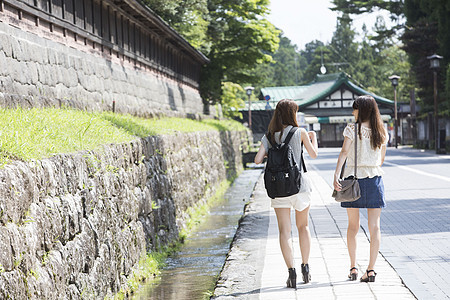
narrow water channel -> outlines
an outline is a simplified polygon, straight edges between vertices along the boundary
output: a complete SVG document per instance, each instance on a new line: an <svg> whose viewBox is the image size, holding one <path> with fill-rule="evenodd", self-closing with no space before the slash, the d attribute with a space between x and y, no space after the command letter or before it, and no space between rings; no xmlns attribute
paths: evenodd
<svg viewBox="0 0 450 300"><path fill-rule="evenodd" d="M212 207L209 214L202 223L186 240L177 254L167 259L167 265L162 271L160 280L145 285L133 299L171 299L184 300L209 299L214 288L217 277L224 263L232 240L237 228L238 221L243 212L244 205L249 199L258 178L261 173L261 169L247 169L241 174L227 191L223 199L217 202L216 206Z"/></svg>

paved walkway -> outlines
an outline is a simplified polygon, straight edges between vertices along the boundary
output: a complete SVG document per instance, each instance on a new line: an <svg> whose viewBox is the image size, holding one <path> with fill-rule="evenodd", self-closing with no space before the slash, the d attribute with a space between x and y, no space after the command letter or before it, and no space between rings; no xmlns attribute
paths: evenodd
<svg viewBox="0 0 450 300"><path fill-rule="evenodd" d="M312 281L305 285L301 280L300 265L301 263L297 232L294 225L294 218L292 213L293 231L293 245L298 278L297 291L286 288L287 270L279 248L277 223L274 210L270 208L270 200L267 196L261 176L256 186L252 200L240 225L215 291L213 299L416 299L410 291L402 282L399 276L381 254L378 258L376 268L378 275L375 283L361 283L357 281L352 282L347 279L349 262L346 245L346 230L347 220L346 211L340 207L330 196L332 191L330 187L317 172L310 168L309 173L315 188L315 197L312 202L310 212L310 226L312 241L310 263ZM360 273L365 270L368 262L369 244L368 239L364 231L360 230L358 237L358 258ZM361 214L361 224L368 222Z"/></svg>
<svg viewBox="0 0 450 300"><path fill-rule="evenodd" d="M383 210L381 217L381 232L382 240L380 251L387 260L395 269L405 284L418 299L450 299L450 285L448 281L450 274L450 176L448 171L450 167L450 155L437 155L431 151L408 148L398 149L388 147L386 158L383 168L385 172L383 179L385 186L387 206ZM340 148L321 148L317 159L307 161L309 167L318 171L319 175L331 184ZM361 214L366 217L366 210L361 210ZM362 221L361 226L366 229L367 225Z"/></svg>

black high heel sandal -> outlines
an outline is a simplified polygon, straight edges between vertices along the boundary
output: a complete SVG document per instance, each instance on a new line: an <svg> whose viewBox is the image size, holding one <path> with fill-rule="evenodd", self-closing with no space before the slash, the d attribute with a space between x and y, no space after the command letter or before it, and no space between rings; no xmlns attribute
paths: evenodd
<svg viewBox="0 0 450 300"><path fill-rule="evenodd" d="M289 273L289 276L286 283L288 288L292 288L296 289L296 279L297 277L295 268L290 268L288 269Z"/></svg>
<svg viewBox="0 0 450 300"><path fill-rule="evenodd" d="M303 262L301 266L302 270L302 274L304 283L309 283L311 279L311 276L309 272L309 264L303 264Z"/></svg>
<svg viewBox="0 0 450 300"><path fill-rule="evenodd" d="M373 270L366 270L367 277L363 279L363 277L361 277L360 281L363 282L375 282L375 276L378 274ZM370 272L372 272L375 274L373 275L369 275Z"/></svg>
<svg viewBox="0 0 450 300"><path fill-rule="evenodd" d="M351 281L355 281L357 280L358 272L358 268L354 267L353 266L350 270L350 275L349 273L348 277L350 280ZM356 270L356 273L352 273L353 270Z"/></svg>

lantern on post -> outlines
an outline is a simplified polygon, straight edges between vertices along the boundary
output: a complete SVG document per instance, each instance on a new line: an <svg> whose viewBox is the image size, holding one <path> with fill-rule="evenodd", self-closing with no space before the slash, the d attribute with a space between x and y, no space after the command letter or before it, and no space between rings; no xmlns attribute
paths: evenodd
<svg viewBox="0 0 450 300"><path fill-rule="evenodd" d="M254 87L250 86L248 86L244 88L248 97L249 112L248 113L248 121L249 129L252 130L252 126L251 109L251 96L254 89Z"/></svg>
<svg viewBox="0 0 450 300"><path fill-rule="evenodd" d="M400 76L396 75L393 75L388 78L391 80L392 85L394 88L394 134L395 142L394 140L395 148L399 147L398 146L398 124L397 119L398 121L397 112L397 87L399 83Z"/></svg>
<svg viewBox="0 0 450 300"><path fill-rule="evenodd" d="M443 57L436 54L431 55L426 58L430 61L430 67L433 71L434 79L434 140L436 154L438 151L438 125L437 104L437 72L440 67L440 61Z"/></svg>

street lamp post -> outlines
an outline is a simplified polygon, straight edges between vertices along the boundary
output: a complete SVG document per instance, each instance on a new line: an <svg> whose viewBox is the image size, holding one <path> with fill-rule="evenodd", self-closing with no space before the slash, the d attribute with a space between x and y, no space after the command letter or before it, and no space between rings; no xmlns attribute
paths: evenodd
<svg viewBox="0 0 450 300"><path fill-rule="evenodd" d="M395 140L394 144L396 149L398 146L398 128L397 119L398 121L397 114L397 87L399 82L400 76L396 75L393 75L388 78L391 80L392 85L394 88L394 135Z"/></svg>
<svg viewBox="0 0 450 300"><path fill-rule="evenodd" d="M434 138L435 148L436 154L438 151L438 124L437 103L437 72L440 66L440 64L439 60L443 58L443 57L436 54L431 55L426 58L430 61L430 67L433 71L434 75Z"/></svg>
<svg viewBox="0 0 450 300"><path fill-rule="evenodd" d="M254 89L255 88L251 86L247 86L246 88L245 86L246 93L248 96L248 106L249 104L248 121L249 129L252 130L252 126L251 109L251 96Z"/></svg>

